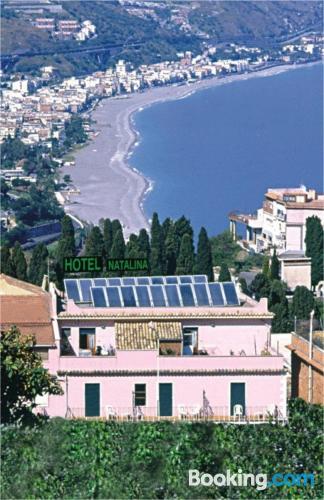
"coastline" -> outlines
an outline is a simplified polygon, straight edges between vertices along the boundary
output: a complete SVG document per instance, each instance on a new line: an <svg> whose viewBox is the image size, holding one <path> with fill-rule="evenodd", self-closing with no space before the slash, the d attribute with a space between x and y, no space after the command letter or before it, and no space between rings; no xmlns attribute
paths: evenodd
<svg viewBox="0 0 324 500"><path fill-rule="evenodd" d="M226 84L259 77L270 77L290 70L308 67L319 62L300 65L281 65L238 75L232 74L221 77L212 77L188 84L178 84L152 88L141 92L128 95L104 99L100 101L92 112L91 117L95 122L95 131L100 133L75 154L76 167L64 167L64 173L70 174L76 187L81 191L73 203L64 206L66 211L74 215L79 219L96 224L102 217L118 218L124 226L124 233L127 238L131 232L137 232L142 228L148 229L149 223L144 211L144 201L154 187L154 181L130 165L129 160L141 140L139 132L135 128L135 114L155 104L186 98L198 91Z"/></svg>

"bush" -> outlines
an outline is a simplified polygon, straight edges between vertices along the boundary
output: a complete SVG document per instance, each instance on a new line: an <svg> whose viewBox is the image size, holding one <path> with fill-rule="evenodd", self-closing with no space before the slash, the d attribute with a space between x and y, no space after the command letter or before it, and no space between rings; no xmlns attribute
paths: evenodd
<svg viewBox="0 0 324 500"><path fill-rule="evenodd" d="M322 479L320 475L322 460L322 434L323 408L315 405L309 405L299 399L290 403L290 422L285 426L274 423L259 425L216 425L212 423L132 422L97 421L53 419L36 427L5 427L2 434L2 498L83 498L221 498L320 498L322 491ZM315 487L285 487L260 491L253 487L188 487L188 469L194 469L213 474L230 470L235 473L240 468L247 473L265 473L270 478L275 472L288 473L312 472L316 474Z"/></svg>

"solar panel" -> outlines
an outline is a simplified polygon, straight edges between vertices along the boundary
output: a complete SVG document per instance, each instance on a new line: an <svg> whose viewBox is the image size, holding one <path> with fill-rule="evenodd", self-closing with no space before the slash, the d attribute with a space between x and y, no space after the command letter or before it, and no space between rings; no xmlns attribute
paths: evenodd
<svg viewBox="0 0 324 500"><path fill-rule="evenodd" d="M212 303L215 306L220 306L224 305L224 301L222 293L221 286L219 283L208 283L210 295L211 295Z"/></svg>
<svg viewBox="0 0 324 500"><path fill-rule="evenodd" d="M123 286L119 288L121 291L124 304L125 307L136 307L136 302L133 287L131 286Z"/></svg>
<svg viewBox="0 0 324 500"><path fill-rule="evenodd" d="M192 290L191 285L187 284L181 284L179 286L182 299L182 302L184 306L195 306L195 302Z"/></svg>
<svg viewBox="0 0 324 500"><path fill-rule="evenodd" d="M205 284L195 284L194 286L195 294L196 292L197 304L199 306L208 306L210 305L208 296L206 286Z"/></svg>
<svg viewBox="0 0 324 500"><path fill-rule="evenodd" d="M179 278L179 282L182 284L191 284L192 282L192 276L180 276Z"/></svg>
<svg viewBox="0 0 324 500"><path fill-rule="evenodd" d="M106 297L105 295L104 288L102 287L92 287L91 290L92 297L92 301L95 307L107 307Z"/></svg>
<svg viewBox="0 0 324 500"><path fill-rule="evenodd" d="M193 278L193 282L198 284L201 283L207 283L207 276L205 275L194 275Z"/></svg>
<svg viewBox="0 0 324 500"><path fill-rule="evenodd" d="M138 301L138 305L141 307L150 307L151 305L151 303L148 291L148 287L144 285L140 285L135 287L135 291L137 296Z"/></svg>
<svg viewBox="0 0 324 500"><path fill-rule="evenodd" d="M239 305L239 302L234 283L230 282L226 282L228 283L223 283L223 287L225 294L227 305Z"/></svg>
<svg viewBox="0 0 324 500"><path fill-rule="evenodd" d="M163 292L163 287L160 285L151 285L150 288L151 295L153 300L153 305L157 307L164 307L167 305L166 304Z"/></svg>
<svg viewBox="0 0 324 500"><path fill-rule="evenodd" d="M122 279L122 283L124 286L128 286L135 285L135 278L129 277L125 277Z"/></svg>
<svg viewBox="0 0 324 500"><path fill-rule="evenodd" d="M65 289L67 294L68 299L72 299L76 302L80 302L81 300L77 280L73 279L66 279L68 280L64 280Z"/></svg>
<svg viewBox="0 0 324 500"><path fill-rule="evenodd" d="M90 279L81 279L79 280L81 291L82 297L82 301L85 302L90 302L92 301L90 289L92 286L92 280Z"/></svg>
<svg viewBox="0 0 324 500"><path fill-rule="evenodd" d="M121 279L119 278L109 278L107 279L108 285L109 286L121 286Z"/></svg>
<svg viewBox="0 0 324 500"><path fill-rule="evenodd" d="M165 285L165 289L168 302L168 303L170 307L176 307L181 306L181 304L177 285L172 284L170 285Z"/></svg>
<svg viewBox="0 0 324 500"><path fill-rule="evenodd" d="M108 305L111 307L121 307L122 305L118 287L107 287L106 290L108 301Z"/></svg>
<svg viewBox="0 0 324 500"><path fill-rule="evenodd" d="M138 277L137 280L137 284L140 285L150 285L150 279L147 277Z"/></svg>
<svg viewBox="0 0 324 500"><path fill-rule="evenodd" d="M166 284L178 284L178 277L176 276L168 276L164 278L166 279L165 280Z"/></svg>
<svg viewBox="0 0 324 500"><path fill-rule="evenodd" d="M164 277L151 277L151 281L152 285L162 284L164 283L163 278Z"/></svg>
<svg viewBox="0 0 324 500"><path fill-rule="evenodd" d="M93 282L96 287L105 287L107 286L106 279L104 278L97 278L93 279Z"/></svg>

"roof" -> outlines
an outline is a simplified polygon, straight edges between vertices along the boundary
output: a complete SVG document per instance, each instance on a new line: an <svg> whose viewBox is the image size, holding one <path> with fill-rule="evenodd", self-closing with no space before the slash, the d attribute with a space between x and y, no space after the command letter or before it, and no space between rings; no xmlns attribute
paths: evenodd
<svg viewBox="0 0 324 500"><path fill-rule="evenodd" d="M35 335L37 345L54 345L54 335L52 327L51 314L51 299L50 294L39 287L2 274L0 276L0 293L1 315L1 330L4 331L15 325L20 330L23 335L31 334Z"/></svg>
<svg viewBox="0 0 324 500"><path fill-rule="evenodd" d="M278 255L278 258L281 260L296 260L311 261L311 258L306 256L304 251L290 250L288 250Z"/></svg>
<svg viewBox="0 0 324 500"><path fill-rule="evenodd" d="M182 328L180 322L131 322L115 322L116 340L116 346L118 350L133 350L137 349L142 350L150 350L158 348L158 340L164 339L167 340L181 340L182 336Z"/></svg>

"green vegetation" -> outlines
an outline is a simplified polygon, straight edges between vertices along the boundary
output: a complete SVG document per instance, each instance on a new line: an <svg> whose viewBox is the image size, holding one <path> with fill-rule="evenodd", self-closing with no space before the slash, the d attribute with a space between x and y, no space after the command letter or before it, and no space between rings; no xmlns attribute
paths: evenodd
<svg viewBox="0 0 324 500"><path fill-rule="evenodd" d="M309 319L311 311L315 310L315 306L316 306L314 297L312 292L303 286L297 286L295 290L291 306L291 312L292 316L298 319Z"/></svg>
<svg viewBox="0 0 324 500"><path fill-rule="evenodd" d="M220 282L226 282L231 281L231 275L228 268L226 264L223 263L221 266L220 272L218 280Z"/></svg>
<svg viewBox="0 0 324 500"><path fill-rule="evenodd" d="M177 263L176 274L181 275L185 275L192 274L193 270L194 262L195 258L194 253L194 249L192 237L188 234L184 234L181 240L179 255L177 259Z"/></svg>
<svg viewBox="0 0 324 500"><path fill-rule="evenodd" d="M2 497L14 499L27 498L68 499L73 498L96 499L117 498L121 499L168 498L244 498L248 499L267 498L321 498L323 485L322 468L322 435L323 407L307 404L300 399L290 403L290 416L287 426L274 423L259 425L226 425L210 423L135 422L118 423L111 421L66 420L55 418L41 425L29 428L11 426L4 429L2 437ZM230 472L237 473L240 467L244 473L267 474L269 482L274 473L315 473L315 486L296 486L270 487L264 490L257 490L255 486L239 487L188 487L188 470L193 469L212 474Z"/></svg>
<svg viewBox="0 0 324 500"><path fill-rule="evenodd" d="M322 226L321 221L318 217L313 216L306 219L306 236L305 240L306 246L306 256L311 257L311 274L312 286L316 286L319 281L323 279L324 273L323 250L324 250L323 241L324 241L323 236L324 235Z"/></svg>
<svg viewBox="0 0 324 500"><path fill-rule="evenodd" d="M203 274L208 276L208 281L213 281L213 272L212 257L211 246L206 229L202 227L199 233L198 240L197 252L196 261L194 268L194 274Z"/></svg>
<svg viewBox="0 0 324 500"><path fill-rule="evenodd" d="M151 231L151 249L150 256L151 260L150 264L151 274L154 275L161 275L163 272L163 235L162 230L157 213L154 213L152 218Z"/></svg>
<svg viewBox="0 0 324 500"><path fill-rule="evenodd" d="M274 248L273 254L271 258L271 262L269 274L270 274L270 279L274 280L278 280L280 277L280 263L278 257L277 258L276 248Z"/></svg>
<svg viewBox="0 0 324 500"><path fill-rule="evenodd" d="M35 246L32 252L31 260L30 260L28 276L28 281L36 285L42 285L43 278L46 273L47 275L48 262L49 254L46 246L42 243Z"/></svg>
<svg viewBox="0 0 324 500"><path fill-rule="evenodd" d="M22 336L17 328L13 327L8 331L3 333L0 338L1 376L1 423L6 424L14 422L20 422L29 421L33 418L32 410L35 406L34 401L35 397L44 393L55 394L62 394L60 386L53 376L50 375L46 369L42 367L42 359L34 350L35 341L33 336Z"/></svg>
<svg viewBox="0 0 324 500"><path fill-rule="evenodd" d="M25 256L19 243L19 242L16 241L11 253L11 261L12 275L18 279L25 281L27 280L27 264Z"/></svg>

